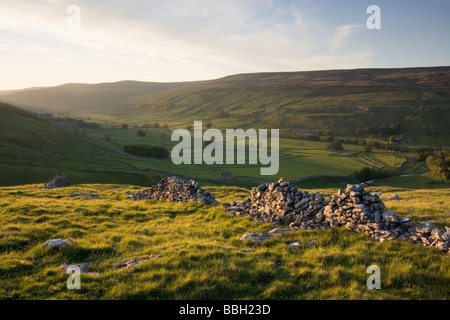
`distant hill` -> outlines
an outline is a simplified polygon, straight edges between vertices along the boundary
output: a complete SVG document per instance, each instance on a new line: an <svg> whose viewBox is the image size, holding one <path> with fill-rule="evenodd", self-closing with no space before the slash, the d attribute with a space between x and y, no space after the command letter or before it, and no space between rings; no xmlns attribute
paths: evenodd
<svg viewBox="0 0 450 320"><path fill-rule="evenodd" d="M352 135L357 128L373 133L379 133L373 127L403 126L399 133L406 133L410 139L424 137L426 143L430 135L434 137L432 143L442 144L448 132L446 118L450 111L450 67L427 67L420 68L333 70L322 71L259 73L234 75L214 80L177 83L153 83L130 81L96 84L68 84L56 87L17 91L0 95L0 99L28 109L49 112L112 114L117 116L159 121L189 121L196 120L213 121L216 125L221 123L256 127L261 126L281 128L292 132L322 130L338 135ZM404 126L406 118L409 122L409 127ZM386 134L391 134L389 130L382 129Z"/></svg>
<svg viewBox="0 0 450 320"><path fill-rule="evenodd" d="M3 116L12 115L17 115L30 118L37 119L37 117L31 113L27 111L14 106L9 104L0 102L0 116L5 117ZM41 119L40 119L40 121L45 121Z"/></svg>
<svg viewBox="0 0 450 320"><path fill-rule="evenodd" d="M242 74L229 76L219 79L206 81L167 83L128 81L94 84L67 84L54 87L38 88L0 92L1 100L29 109L48 111L74 112L87 110L95 112L108 113L116 112L131 107L141 110L176 113L180 111L195 114L220 110L243 113L262 112L269 112L275 108L279 110L293 110L315 108L365 108L385 106L415 106L422 101L428 101L435 105L444 105L450 101L450 67L430 67L426 68L333 70L323 71L265 73Z"/></svg>
<svg viewBox="0 0 450 320"><path fill-rule="evenodd" d="M271 123L278 125L294 123L302 116L306 114L342 113L375 113L379 107L397 107L410 110L423 106L448 107L450 100L450 67L439 67L435 68L338 70L303 72L245 74L232 76L165 91L157 92L129 99L130 105L138 108L142 111L170 114L174 116L181 114L185 117L201 115L214 118L222 112L223 117L228 116L223 112L256 122Z"/></svg>

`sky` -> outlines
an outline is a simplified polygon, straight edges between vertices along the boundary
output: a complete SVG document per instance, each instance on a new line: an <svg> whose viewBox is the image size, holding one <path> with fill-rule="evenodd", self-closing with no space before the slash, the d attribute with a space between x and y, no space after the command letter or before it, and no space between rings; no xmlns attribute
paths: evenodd
<svg viewBox="0 0 450 320"><path fill-rule="evenodd" d="M130 80L161 82L172 82L214 79L229 75L243 73L337 69L450 66L450 0L197 0L117 0L99 1L77 0L0 0L0 90L7 90L41 86L52 86L67 83L94 83ZM369 5L377 5L380 10L379 29L368 29L367 22L374 12L366 13Z"/></svg>

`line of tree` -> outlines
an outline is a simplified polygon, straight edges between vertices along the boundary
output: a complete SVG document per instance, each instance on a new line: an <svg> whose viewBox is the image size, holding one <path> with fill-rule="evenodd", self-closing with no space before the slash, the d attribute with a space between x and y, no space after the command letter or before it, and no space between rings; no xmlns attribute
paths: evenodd
<svg viewBox="0 0 450 320"><path fill-rule="evenodd" d="M169 152L166 148L147 145L138 145L135 144L131 145L127 145L123 147L123 151L140 157L166 158L170 157L169 156Z"/></svg>
<svg viewBox="0 0 450 320"><path fill-rule="evenodd" d="M428 167L432 170L438 175L446 182L450 177L450 173L448 169L450 162L450 149L434 148L428 147L430 148L421 148L417 150L416 157L417 161L425 161Z"/></svg>
<svg viewBox="0 0 450 320"><path fill-rule="evenodd" d="M377 179L379 179L390 176L390 172L386 169L377 169L366 167L365 167L360 170L355 170L353 174L356 179L360 182Z"/></svg>
<svg viewBox="0 0 450 320"><path fill-rule="evenodd" d="M157 122L153 124L147 123L142 124L140 127L145 128L161 128L161 125ZM166 129L168 129L168 124L164 124L162 127ZM136 128L140 126L136 125L135 125Z"/></svg>
<svg viewBox="0 0 450 320"><path fill-rule="evenodd" d="M396 122L391 124L387 126L388 125L383 125L371 127L366 127L362 129L360 128L356 128L355 130L355 134L359 135L360 134L368 134L375 135L373 134L384 135L398 134L404 129L404 125L399 121Z"/></svg>
<svg viewBox="0 0 450 320"><path fill-rule="evenodd" d="M280 133L280 138L290 138L303 140L316 141L334 142L334 141L338 140L342 143L351 144L362 146L370 145L373 149L390 150L395 150L399 148L397 146L389 143L376 140L367 140L363 138L355 138L347 137L341 138L343 137L336 138L332 136L323 136L312 134L307 134L287 132Z"/></svg>
<svg viewBox="0 0 450 320"><path fill-rule="evenodd" d="M92 122L86 122L82 120L72 118L68 117L67 118L61 117L53 117L46 116L46 118L56 123L62 124L71 125L75 127L93 129L101 129L101 127L98 123Z"/></svg>

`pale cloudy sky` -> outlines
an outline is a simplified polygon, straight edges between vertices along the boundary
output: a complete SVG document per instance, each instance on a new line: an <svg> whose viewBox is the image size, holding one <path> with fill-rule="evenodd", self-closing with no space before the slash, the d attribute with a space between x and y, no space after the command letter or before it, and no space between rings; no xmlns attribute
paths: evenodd
<svg viewBox="0 0 450 320"><path fill-rule="evenodd" d="M239 73L277 71L295 71L371 67L450 66L450 18L450 0L251 0L114 0L104 1L70 0L0 0L0 90L39 86L57 85L70 82L96 83L124 80L163 81L183 81L212 79ZM381 30L370 30L366 27L367 7L374 4L381 8ZM70 29L67 22L73 15L66 10L73 5L80 8L80 29Z"/></svg>

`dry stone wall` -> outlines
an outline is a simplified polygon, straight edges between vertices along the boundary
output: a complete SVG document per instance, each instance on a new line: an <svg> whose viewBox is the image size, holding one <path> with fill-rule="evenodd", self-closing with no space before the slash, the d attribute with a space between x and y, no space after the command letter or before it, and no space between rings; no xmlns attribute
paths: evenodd
<svg viewBox="0 0 450 320"><path fill-rule="evenodd" d="M439 229L428 223L424 222L416 225L407 218L397 216L394 212L387 210L383 202L380 198L380 193L365 191L363 185L347 185L347 189L339 189L336 195L327 196L318 192L314 193L303 192L299 190L289 182L281 179L278 182L264 183L251 189L251 197L243 201L222 204L228 213L235 216L249 216L255 221L271 223L288 226L291 230L306 229L317 229L339 227L343 227L359 233L364 233L377 242L388 240L398 240L436 247L445 252L449 252L450 244L450 228ZM174 202L197 202L212 205L218 204L213 194L203 189L193 180L188 182L172 177L162 179L157 185L136 193L127 192L133 200L151 199Z"/></svg>
<svg viewBox="0 0 450 320"><path fill-rule="evenodd" d="M191 179L189 182L181 180L175 177L169 177L163 179L157 184L149 189L143 190L136 193L129 193L129 194L133 200L153 199L158 200L174 202L198 202L203 204L216 205L217 203L213 194L199 187L198 183Z"/></svg>
<svg viewBox="0 0 450 320"><path fill-rule="evenodd" d="M346 189L339 189L337 194L326 198L322 193L301 192L287 181L280 180L277 182L265 183L253 188L249 199L242 201L222 204L229 214L237 216L249 216L254 220L262 222L272 222L278 224L285 225L294 230L301 229L315 229L339 227L343 227L353 231L366 234L374 240L380 242L393 239L419 243L425 246L434 246L445 252L449 252L450 244L450 228L439 229L428 223L424 222L416 225L407 218L397 216L394 212L387 210L378 193L364 191L363 185L348 185Z"/></svg>

